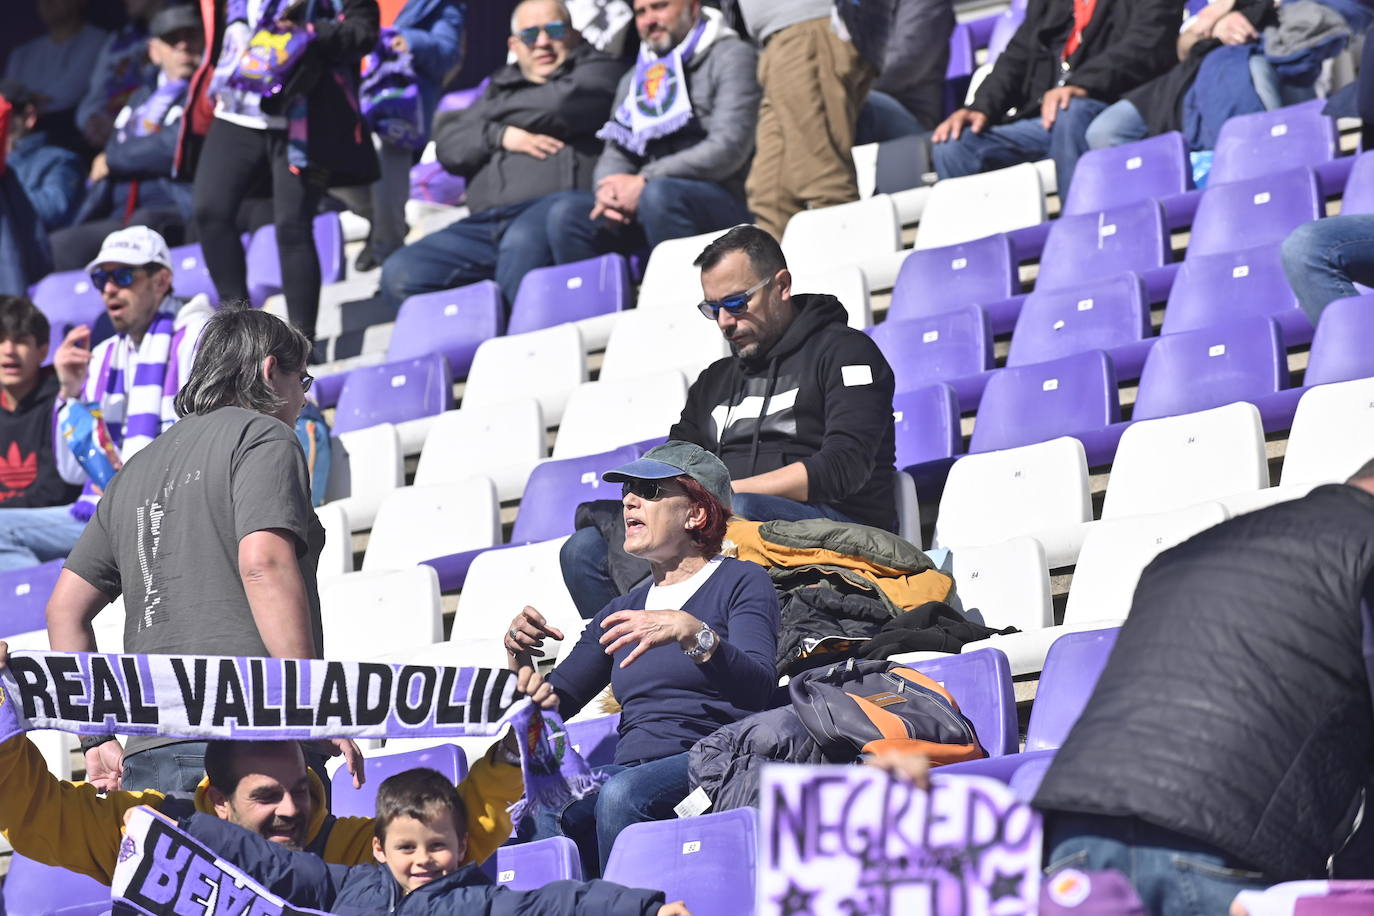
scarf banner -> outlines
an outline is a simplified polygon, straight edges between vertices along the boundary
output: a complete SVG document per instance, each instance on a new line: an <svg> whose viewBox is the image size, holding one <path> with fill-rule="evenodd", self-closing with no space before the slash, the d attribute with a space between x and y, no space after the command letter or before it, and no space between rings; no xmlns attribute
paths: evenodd
<svg viewBox="0 0 1374 916"><path fill-rule="evenodd" d="M851 916L897 916L914 912L947 916L1033 916L1038 910L1041 859L1041 825L1039 815L1004 783L985 777L932 775L929 792L868 766L810 766L769 764L761 772L756 913L760 916L797 916L804 913L842 913Z"/></svg>
<svg viewBox="0 0 1374 916"><path fill-rule="evenodd" d="M319 911L295 907L277 897L165 819L140 806L130 814L126 832L121 844L111 890L115 914L137 913L146 916L215 916L219 914L242 914L246 916L329 916Z"/></svg>
<svg viewBox="0 0 1374 916"><path fill-rule="evenodd" d="M531 811L540 808L557 812L571 803L597 791L606 778L604 774L593 771L568 739L566 728L557 712L541 710L532 703L514 717L512 727L518 737L525 795L508 809L516 828Z"/></svg>
<svg viewBox="0 0 1374 916"><path fill-rule="evenodd" d="M29 729L53 729L86 735L116 734L184 738L287 739L441 737L495 734L529 703L515 691L516 674L509 670L293 659L136 655L15 651L0 676L0 742Z"/></svg>

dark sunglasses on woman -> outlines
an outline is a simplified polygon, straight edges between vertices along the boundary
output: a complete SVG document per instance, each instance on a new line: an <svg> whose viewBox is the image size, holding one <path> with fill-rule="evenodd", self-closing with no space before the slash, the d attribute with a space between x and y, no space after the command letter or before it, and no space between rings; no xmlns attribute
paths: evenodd
<svg viewBox="0 0 1374 916"><path fill-rule="evenodd" d="M646 501L656 501L672 494L663 481L646 479L633 479L622 482L622 499L631 493Z"/></svg>

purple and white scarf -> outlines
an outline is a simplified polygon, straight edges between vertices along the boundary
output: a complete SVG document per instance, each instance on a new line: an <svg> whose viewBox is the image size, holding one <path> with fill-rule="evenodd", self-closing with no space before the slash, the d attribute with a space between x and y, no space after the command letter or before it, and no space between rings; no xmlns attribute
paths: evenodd
<svg viewBox="0 0 1374 916"><path fill-rule="evenodd" d="M510 806L509 811L513 824L518 827L523 818L539 808L560 811L570 803L598 791L607 776L592 770L569 740L563 721L556 712L542 710L532 702L512 719L511 727L517 736L525 788L525 796Z"/></svg>
<svg viewBox="0 0 1374 916"><path fill-rule="evenodd" d="M145 137L159 132L168 121L170 115L184 94L188 85L188 81L161 80L159 86L118 125L117 136L119 141L123 142L131 137Z"/></svg>

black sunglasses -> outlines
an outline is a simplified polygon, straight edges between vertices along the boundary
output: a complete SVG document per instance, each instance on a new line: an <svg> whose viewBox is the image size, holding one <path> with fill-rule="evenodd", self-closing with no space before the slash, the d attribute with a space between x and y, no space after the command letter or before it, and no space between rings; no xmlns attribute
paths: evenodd
<svg viewBox="0 0 1374 916"><path fill-rule="evenodd" d="M732 315L738 315L747 309L750 301L755 294L769 284L773 278L769 277L743 292L724 297L719 301L704 300L697 305L699 310L707 319L716 320L721 309Z"/></svg>
<svg viewBox="0 0 1374 916"><path fill-rule="evenodd" d="M91 271L90 278L95 290L103 290L108 282L112 280L118 288L128 288L133 284L136 272L143 269L142 267L123 266L110 270L106 270L102 268L97 268Z"/></svg>
<svg viewBox="0 0 1374 916"><path fill-rule="evenodd" d="M554 20L542 26L533 26L522 29L515 33L518 39L528 47L534 47L541 31L545 33L551 41L562 41L567 38L569 31L569 23L559 20Z"/></svg>
<svg viewBox="0 0 1374 916"><path fill-rule="evenodd" d="M307 393L312 386L314 379L307 371L301 374L301 385L303 393Z"/></svg>
<svg viewBox="0 0 1374 916"><path fill-rule="evenodd" d="M655 501L668 496L673 495L671 491L666 485L666 481L636 478L627 480L622 483L622 499L632 493L638 497L647 501Z"/></svg>

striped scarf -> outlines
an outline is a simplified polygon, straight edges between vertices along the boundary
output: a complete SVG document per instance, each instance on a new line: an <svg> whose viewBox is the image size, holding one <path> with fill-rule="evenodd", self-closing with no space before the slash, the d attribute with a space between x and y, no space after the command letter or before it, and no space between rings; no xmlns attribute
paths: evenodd
<svg viewBox="0 0 1374 916"><path fill-rule="evenodd" d="M126 462L178 418L172 402L178 390L178 348L187 329L174 330L175 311L180 301L168 298L135 351L126 337L120 336L106 350L98 374L87 383L87 400L95 402L101 410L104 425L111 441L119 448L121 459ZM82 521L90 520L101 492L93 482L87 482L78 501L71 508L72 515Z"/></svg>

